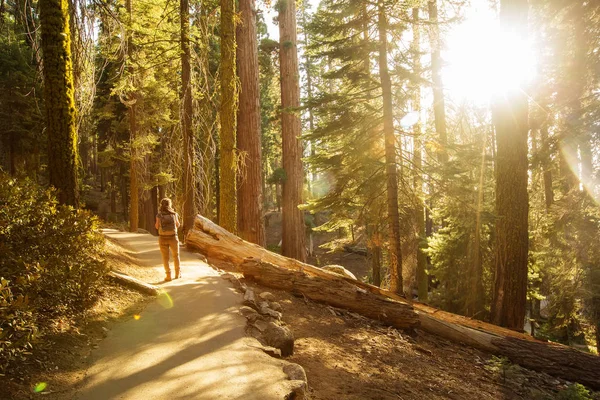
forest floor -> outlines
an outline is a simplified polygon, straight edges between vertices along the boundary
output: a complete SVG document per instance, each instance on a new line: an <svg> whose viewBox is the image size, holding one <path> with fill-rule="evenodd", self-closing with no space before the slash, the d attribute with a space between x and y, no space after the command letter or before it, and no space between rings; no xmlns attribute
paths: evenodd
<svg viewBox="0 0 600 400"><path fill-rule="evenodd" d="M263 288L251 282L245 282L259 293L267 290L275 295L283 308L283 320L292 330L296 339L295 354L287 360L302 365L306 371L312 400L464 399L525 399L529 400L556 399L589 399L600 400L600 393L591 393L586 397L581 397L581 388L563 380L522 368L507 361L465 346L461 346L418 330L409 333L387 327L353 313L315 303L304 298L295 297L286 292ZM11 379L2 384L1 399L27 399L39 397L32 391L36 384L47 383L48 399L73 399L69 388L81 384L90 365L93 351L99 347L109 331L140 314L149 303L149 298L114 285L107 281L102 290L102 299L94 309L56 335L45 348L37 351L31 362L11 374ZM151 283L158 283L164 275L160 269L150 269L128 249L109 239L109 262L113 268ZM349 257L343 252L325 253L316 255L330 263L343 265L360 277L361 270L352 266L361 264L359 255L354 254Z"/></svg>

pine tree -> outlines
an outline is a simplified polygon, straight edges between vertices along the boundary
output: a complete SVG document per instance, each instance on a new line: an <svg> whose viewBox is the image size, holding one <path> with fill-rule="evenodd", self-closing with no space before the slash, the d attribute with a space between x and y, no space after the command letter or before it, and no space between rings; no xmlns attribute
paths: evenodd
<svg viewBox="0 0 600 400"><path fill-rule="evenodd" d="M387 205L389 239L390 277L390 290L397 293L403 294L402 257L402 251L400 233L398 193L398 177L396 161L396 138L394 133L393 120L392 87L388 69L387 20L386 15L387 11L383 1L381 0L378 5L379 61L379 69L383 98L383 129L385 145Z"/></svg>

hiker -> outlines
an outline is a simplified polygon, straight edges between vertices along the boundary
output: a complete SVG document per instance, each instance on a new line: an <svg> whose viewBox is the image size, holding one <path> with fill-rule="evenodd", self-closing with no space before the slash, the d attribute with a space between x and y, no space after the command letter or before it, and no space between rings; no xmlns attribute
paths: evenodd
<svg viewBox="0 0 600 400"><path fill-rule="evenodd" d="M173 210L171 201L168 197L161 200L159 212L156 216L155 226L159 233L159 245L162 256L166 276L165 281L171 281L171 271L169 263L169 250L171 251L174 261L175 274L174 278L177 279L181 277L180 268L179 243L177 233L177 229L180 225L178 214Z"/></svg>

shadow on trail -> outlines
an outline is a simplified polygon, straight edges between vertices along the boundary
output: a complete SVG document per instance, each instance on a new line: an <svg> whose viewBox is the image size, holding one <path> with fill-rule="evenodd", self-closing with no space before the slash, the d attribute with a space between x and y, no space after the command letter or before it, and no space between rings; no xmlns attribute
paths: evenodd
<svg viewBox="0 0 600 400"><path fill-rule="evenodd" d="M132 319L115 327L93 355L94 364L90 369L76 399L147 399L151 398L180 399L211 399L222 398L267 399L274 398L274 383L286 379L276 361L252 347L251 339L244 337L245 319L238 314L239 295L207 266L201 266L193 253L182 252L182 271L185 279L175 280L162 286L167 294L160 295L137 319ZM147 235L131 234L137 258L146 265L155 265L160 256L157 243L150 244Z"/></svg>

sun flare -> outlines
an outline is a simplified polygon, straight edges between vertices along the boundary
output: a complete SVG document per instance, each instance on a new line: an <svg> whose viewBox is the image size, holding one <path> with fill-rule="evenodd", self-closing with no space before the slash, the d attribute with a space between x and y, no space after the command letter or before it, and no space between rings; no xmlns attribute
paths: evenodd
<svg viewBox="0 0 600 400"><path fill-rule="evenodd" d="M534 78L536 65L532 43L521 39L515 34L503 30L494 11L488 8L480 8L472 7L464 21L449 32L444 54L445 64L443 75L445 87L450 97L462 101L472 101L476 103L485 103L494 95L506 90L522 87Z"/></svg>

